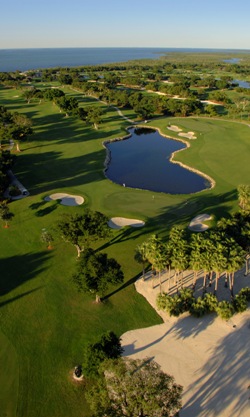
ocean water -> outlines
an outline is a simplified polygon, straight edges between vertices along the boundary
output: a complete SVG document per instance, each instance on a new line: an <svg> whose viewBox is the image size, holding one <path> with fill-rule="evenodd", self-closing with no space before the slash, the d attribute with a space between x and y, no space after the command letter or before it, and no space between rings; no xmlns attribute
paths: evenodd
<svg viewBox="0 0 250 417"><path fill-rule="evenodd" d="M38 49L5 49L0 50L0 71L4 72L20 70L21 71L36 69L59 67L69 67L91 65L95 65L118 62L125 62L129 60L142 59L147 58L154 59L165 53L165 50L161 48L44 48Z"/></svg>
<svg viewBox="0 0 250 417"><path fill-rule="evenodd" d="M0 49L0 72L18 71L57 67L69 67L91 65L96 65L119 62L125 62L129 60L142 59L155 59L167 53L174 52L233 52L229 50L203 49L175 48L126 48L47 48L25 49Z"/></svg>

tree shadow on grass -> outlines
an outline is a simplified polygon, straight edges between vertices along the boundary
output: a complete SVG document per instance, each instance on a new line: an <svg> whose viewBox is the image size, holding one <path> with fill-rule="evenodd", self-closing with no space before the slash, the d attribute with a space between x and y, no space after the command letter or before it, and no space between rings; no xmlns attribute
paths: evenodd
<svg viewBox="0 0 250 417"><path fill-rule="evenodd" d="M27 291L23 293L11 298L4 301L0 302L0 308L10 303L14 302L35 292L41 289L43 287L39 286L41 287L38 287L29 291Z"/></svg>
<svg viewBox="0 0 250 417"><path fill-rule="evenodd" d="M194 217L199 214L206 213L212 215L215 221L219 220L222 217L228 217L230 213L235 201L237 201L237 189L232 190L224 193L217 193L210 191L189 196L187 194L187 199L177 204L162 208L160 214L151 219L146 231L151 228L151 231L158 230L159 236L163 239L167 237L170 229L174 226L182 225L186 223L188 225L193 218Z"/></svg>
<svg viewBox="0 0 250 417"><path fill-rule="evenodd" d="M46 266L45 264L52 255L48 252L43 251L38 253L33 253L22 255L13 256L8 258L0 259L0 268L1 272L0 281L0 296L6 295L13 290L28 281L35 278L39 274L46 270Z"/></svg>
<svg viewBox="0 0 250 417"><path fill-rule="evenodd" d="M23 184L28 188L30 193L34 195L43 192L49 191L55 188L61 188L78 186L91 183L96 181L105 180L105 177L103 173L105 155L102 149L91 153L70 158L63 158L60 152L48 152L41 154L28 154L22 153L18 158L17 163L13 169L14 173ZM32 165L32 176L30 171Z"/></svg>
<svg viewBox="0 0 250 417"><path fill-rule="evenodd" d="M141 274L137 274L137 275L130 279L124 283L118 288L117 288L108 294L101 298L103 302L106 301L114 295L119 292L131 285L135 283L137 279L141 276Z"/></svg>
<svg viewBox="0 0 250 417"><path fill-rule="evenodd" d="M206 213L213 215L215 222L222 217L228 217L231 209L231 205L237 198L237 190L233 190L223 194L213 195L215 194L210 194L194 195L179 203L159 209L159 214L147 221L145 226L141 228L137 228L129 226L124 227L119 230L113 230L113 235L111 239L98 248L98 250L103 250L112 245L117 244L115 245L131 240L135 240L140 237L141 239L145 234L145 239L147 239L149 235L157 233L157 235L165 241L167 241L170 230L173 226L178 226L182 227L185 223L187 226L190 222L197 214Z"/></svg>

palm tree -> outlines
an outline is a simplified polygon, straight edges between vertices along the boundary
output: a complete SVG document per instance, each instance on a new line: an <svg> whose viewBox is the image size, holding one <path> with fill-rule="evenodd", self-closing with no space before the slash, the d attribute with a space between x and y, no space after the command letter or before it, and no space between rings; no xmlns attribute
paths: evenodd
<svg viewBox="0 0 250 417"><path fill-rule="evenodd" d="M166 246L162 244L161 246L160 244L153 260L153 266L156 271L157 273L158 271L160 289L160 293L162 293L162 289L161 272L166 268L168 264L167 259L165 247Z"/></svg>
<svg viewBox="0 0 250 417"><path fill-rule="evenodd" d="M231 295L233 298L234 277L236 271L240 269L243 265L244 261L244 255L245 253L241 246L237 244L233 238L229 238L227 244L228 253L227 254L227 261L226 270L229 275L229 278Z"/></svg>
<svg viewBox="0 0 250 417"><path fill-rule="evenodd" d="M135 250L135 253L134 258L138 263L142 264L143 268L143 281L145 278L145 264L148 258L147 257L148 251L148 247L147 242L143 242L142 244L137 246Z"/></svg>
<svg viewBox="0 0 250 417"><path fill-rule="evenodd" d="M155 267L154 263L160 248L162 246L162 242L160 238L156 237L158 236L154 234L146 241L147 251L147 259L152 266L152 271L156 270L155 269ZM154 284L152 278L152 288Z"/></svg>
<svg viewBox="0 0 250 417"><path fill-rule="evenodd" d="M200 233L194 233L191 235L191 239L190 246L191 250L189 262L189 265L193 271L193 290L195 289L197 278L198 273L202 268L202 262L201 253L202 255L204 244L203 246L204 235Z"/></svg>
<svg viewBox="0 0 250 417"><path fill-rule="evenodd" d="M209 274L209 286L211 286L212 276L212 268L211 263L212 265L212 259L214 251L214 246L212 241L210 238L210 232L205 232L204 234L203 232L203 237L201 255L201 264L203 271L204 278L203 279L203 293L207 292L206 291L206 282L207 274Z"/></svg>
<svg viewBox="0 0 250 417"><path fill-rule="evenodd" d="M214 271L216 275L215 280L215 285L214 294L216 295L218 287L218 281L221 274L226 270L227 262L227 251L225 239L225 235L223 232L219 232L221 233L214 231L216 232L211 232L210 235L211 240L214 247L214 252L212 257L211 262L212 271Z"/></svg>
<svg viewBox="0 0 250 417"><path fill-rule="evenodd" d="M249 250L248 250L245 256L245 274L243 275L247 276L249 272L249 267L250 255Z"/></svg>
<svg viewBox="0 0 250 417"><path fill-rule="evenodd" d="M239 205L243 210L249 210L250 208L250 185L248 185L240 184L237 189L238 193L238 197Z"/></svg>
<svg viewBox="0 0 250 417"><path fill-rule="evenodd" d="M173 227L170 232L169 239L169 243L171 247L171 264L175 270L175 285L177 285L177 293L178 291L178 280L180 272L186 269L188 265L188 246L186 236L186 231L177 227ZM182 282L181 285L182 287Z"/></svg>

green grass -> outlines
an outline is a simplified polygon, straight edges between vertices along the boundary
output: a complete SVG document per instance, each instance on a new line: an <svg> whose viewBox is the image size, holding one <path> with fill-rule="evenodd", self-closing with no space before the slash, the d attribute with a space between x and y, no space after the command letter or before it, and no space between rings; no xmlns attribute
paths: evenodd
<svg viewBox="0 0 250 417"><path fill-rule="evenodd" d="M32 117L35 132L30 140L21 144L22 153L18 156L14 171L32 195L27 198L10 203L15 216L9 229L0 228L0 327L0 367L3 371L0 377L0 385L5 387L0 396L4 400L1 414L10 417L69 417L77 415L89 416L81 388L72 382L70 373L74 366L82 361L84 345L107 330L112 330L119 335L128 330L160 323L161 319L142 297L134 289L133 283L142 268L133 259L135 246L155 231L165 239L171 226L177 224L187 225L193 216L200 212L207 212L219 217L235 210L237 206L236 188L238 184L250 182L247 160L249 153L249 127L238 123L200 118L158 119L149 124L159 128L165 134L175 136L167 128L168 123L175 124L187 131L195 131L197 139L189 142L193 145L175 158L211 176L217 182L214 189L191 195L171 195L124 188L109 181L103 175L105 152L102 142L125 134L128 125L113 108L108 108L91 98L83 98L81 103L102 106L105 112L103 123L97 132L79 120L64 117L52 103L25 102L17 91L0 89L0 101L10 109L20 111ZM97 242L95 246L113 256L121 263L125 274L125 283L117 288L112 288L102 305L94 305L92 297L78 293L70 280L76 265L76 252L74 248L58 240L54 242L54 251L48 251L40 241L42 227L50 230L62 213L82 212L85 205L111 216L133 217L146 220L146 226L142 229L127 228L113 232L109 241ZM86 200L84 207L64 207L56 202L44 202L44 196L58 191L82 195ZM125 111L127 116L133 112Z"/></svg>

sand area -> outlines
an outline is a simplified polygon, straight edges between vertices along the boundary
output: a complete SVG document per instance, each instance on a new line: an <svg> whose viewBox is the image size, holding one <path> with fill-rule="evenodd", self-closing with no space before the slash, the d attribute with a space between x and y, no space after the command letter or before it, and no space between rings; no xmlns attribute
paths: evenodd
<svg viewBox="0 0 250 417"><path fill-rule="evenodd" d="M137 219L131 219L120 217L114 217L110 219L108 223L109 227L115 229L120 229L125 226L139 227L143 227L145 224L145 222Z"/></svg>
<svg viewBox="0 0 250 417"><path fill-rule="evenodd" d="M189 132L182 132L182 129L175 125L172 125L167 127L169 131L170 130L176 132L178 132L178 136L183 137L190 139L196 139L195 133L191 131Z"/></svg>
<svg viewBox="0 0 250 417"><path fill-rule="evenodd" d="M224 321L213 314L200 318L194 318L187 313L183 314L178 318L169 316L163 312L159 313L165 322L159 325L130 331L122 335L122 345L124 349L124 355L133 358L151 358L160 364L164 371L174 376L176 381L184 387L183 396L183 407L180 413L180 417L249 417L250 411L250 308L245 312L234 316L228 321ZM152 288L151 271L146 277L145 281L141 278L135 283L137 291L143 295L156 310L156 297L159 292L159 283L158 278L154 278L154 288ZM242 287L250 286L250 275L244 277L244 269L236 273L235 282L235 293ZM230 299L229 289L224 287L224 281L222 277L219 282L218 293L218 299ZM191 270L184 273L184 286L191 286L193 277ZM198 277L196 295L201 291L203 275L201 271ZM162 278L164 292L168 287L168 272ZM170 293L175 291L172 270L171 277ZM213 282L210 291L213 291Z"/></svg>
<svg viewBox="0 0 250 417"><path fill-rule="evenodd" d="M44 198L45 201L61 200L60 203L61 204L67 206L75 206L80 205L84 203L84 198L80 196L76 195L72 195L64 193L54 193Z"/></svg>
<svg viewBox="0 0 250 417"><path fill-rule="evenodd" d="M208 214L201 214L199 215L198 215L194 218L191 221L188 227L191 230L195 232L199 232L207 230L209 227L210 226L206 224L203 222L211 220L212 218L213 217Z"/></svg>

